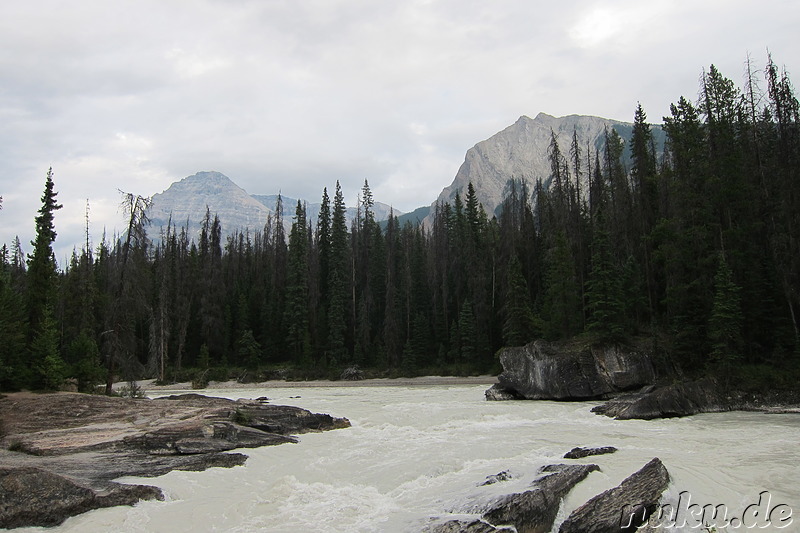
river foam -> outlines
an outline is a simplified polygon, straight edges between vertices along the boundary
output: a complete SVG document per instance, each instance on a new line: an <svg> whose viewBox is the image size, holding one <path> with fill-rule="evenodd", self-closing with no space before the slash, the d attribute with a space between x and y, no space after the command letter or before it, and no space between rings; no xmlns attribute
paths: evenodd
<svg viewBox="0 0 800 533"><path fill-rule="evenodd" d="M393 532L420 531L432 517L476 517L492 497L525 490L543 465L565 461L561 456L574 446L614 446L620 449L616 454L585 458L577 462L600 464L602 471L591 474L566 497L556 525L573 509L600 492L614 486L654 457L661 458L674 479L666 497L675 499L683 491L689 491L695 503L725 504L733 514L758 501L759 492L769 491L774 502L787 504L800 514L800 488L797 483L800 460L800 416L734 412L652 421L617 421L589 413L593 403L523 402L486 402L483 398L484 386L467 386L322 388L209 390L204 393L234 398L271 397L271 403L293 405L351 419L351 428L301 436L298 444L243 450L250 456L245 466L194 472L173 472L158 478L128 478L124 481L158 485L167 494L167 502L142 502L136 506L102 509L71 518L52 532L193 532L214 531L255 532ZM487 477L508 470L511 480L481 487Z"/></svg>

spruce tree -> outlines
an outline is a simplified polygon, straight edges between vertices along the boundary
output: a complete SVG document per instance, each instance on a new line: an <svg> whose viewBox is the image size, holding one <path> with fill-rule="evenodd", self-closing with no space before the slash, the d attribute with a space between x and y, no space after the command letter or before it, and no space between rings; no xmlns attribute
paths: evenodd
<svg viewBox="0 0 800 533"><path fill-rule="evenodd" d="M533 340L536 336L542 334L538 330L532 308L528 286L522 272L521 265L516 253L509 262L506 275L507 279L504 313L505 317L502 330L503 338L506 346L521 346Z"/></svg>
<svg viewBox="0 0 800 533"><path fill-rule="evenodd" d="M35 238L31 243L33 247L33 251L28 260L28 271L27 280L29 324L32 334L37 334L47 306L52 305L55 294L56 272L56 262L52 247L57 235L54 224L54 213L63 206L56 202L56 194L54 187L52 167L47 173L44 192L41 198L42 205L35 220L36 226L36 233Z"/></svg>
<svg viewBox="0 0 800 533"><path fill-rule="evenodd" d="M717 273L714 278L714 294L713 305L708 325L708 335L712 350L710 356L710 361L712 368L718 371L725 382L729 383L733 366L741 359L742 339L742 313L740 299L740 289L734 282L732 272L723 253L719 254Z"/></svg>
<svg viewBox="0 0 800 533"><path fill-rule="evenodd" d="M298 199L289 239L287 284L286 293L285 320L287 331L287 345L295 363L302 364L307 364L310 356L310 336L308 328L309 323L308 316L309 312L308 307L309 290L308 267L309 243L306 222L306 209Z"/></svg>

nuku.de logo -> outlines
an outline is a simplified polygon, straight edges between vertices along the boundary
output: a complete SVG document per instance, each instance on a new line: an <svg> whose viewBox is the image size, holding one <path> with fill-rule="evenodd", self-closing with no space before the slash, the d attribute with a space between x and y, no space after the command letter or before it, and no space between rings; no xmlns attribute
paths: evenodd
<svg viewBox="0 0 800 533"><path fill-rule="evenodd" d="M647 523L650 527L663 528L698 528L759 529L769 527L780 529L788 527L793 523L793 509L787 504L772 505L772 495L767 491L761 491L758 502L747 506L739 516L729 516L728 507L724 504L705 504L691 503L691 494L687 491L681 491L676 505L667 503L657 507L648 517L646 505L627 505L623 507L620 522L620 530L626 530Z"/></svg>

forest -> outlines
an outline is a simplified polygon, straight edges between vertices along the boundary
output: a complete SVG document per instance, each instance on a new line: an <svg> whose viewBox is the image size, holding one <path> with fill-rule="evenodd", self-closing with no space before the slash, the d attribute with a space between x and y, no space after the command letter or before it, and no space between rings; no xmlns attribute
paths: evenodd
<svg viewBox="0 0 800 533"><path fill-rule="evenodd" d="M542 338L555 341L578 338L587 343L643 342L688 376L712 374L743 387L794 387L800 369L800 108L788 74L770 59L759 74L748 59L741 88L713 66L703 72L696 101L681 97L662 121L667 138L663 152L656 152L651 125L641 104L635 108L631 140L607 129L601 150L552 137L548 154L551 171L530 189L523 181L510 180L500 213L486 214L472 185L452 203L437 204L431 226L376 222L368 181L361 190L357 220L348 228L342 191L337 181L331 198L326 187L318 220L311 222L299 201L287 236L279 205L262 230L223 237L219 219L209 210L197 237L174 221L151 240L146 197L124 194L126 231L92 248L87 224L86 243L59 269L52 250L58 201L52 171L48 171L30 253L25 254L18 239L0 250L0 390L60 388L68 381L86 391L119 379L193 380L200 387L209 380L338 377L344 368L358 365L368 376L498 373L497 350Z"/></svg>

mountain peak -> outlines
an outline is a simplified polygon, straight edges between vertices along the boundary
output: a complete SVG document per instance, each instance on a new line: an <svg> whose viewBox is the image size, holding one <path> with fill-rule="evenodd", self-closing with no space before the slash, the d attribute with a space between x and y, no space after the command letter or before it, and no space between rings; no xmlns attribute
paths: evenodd
<svg viewBox="0 0 800 533"><path fill-rule="evenodd" d="M235 229L256 228L263 228L271 210L250 196L247 192L222 173L214 171L203 171L184 178L170 185L169 189L153 196L149 216L154 227L165 227L170 219L179 226L188 222L191 233L198 233L207 209L212 213L219 216L222 226L223 234L231 234Z"/></svg>
<svg viewBox="0 0 800 533"><path fill-rule="evenodd" d="M631 124L593 116L573 115L557 117L539 112L533 120L524 114L513 124L469 149L451 185L445 188L433 205L447 202L452 205L457 192L464 198L469 182L473 184L479 201L489 216L497 213L505 195L508 182L512 179L521 180L528 184L529 191L533 191L535 183L540 179L547 188L551 172L548 151L552 138L551 131L554 133L562 153L568 154L573 132L577 134L578 144L586 157L586 149L597 150L602 149L606 129L616 129L625 140L630 136ZM585 191L588 179L585 174L582 178L581 188ZM658 144L660 128L653 128ZM426 225L432 221L430 215L426 220Z"/></svg>

